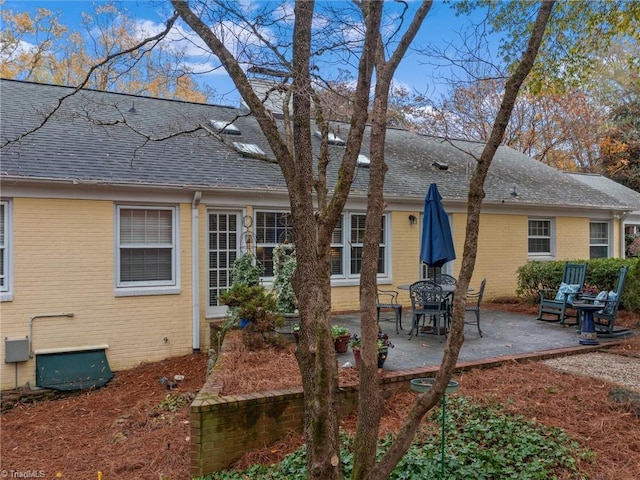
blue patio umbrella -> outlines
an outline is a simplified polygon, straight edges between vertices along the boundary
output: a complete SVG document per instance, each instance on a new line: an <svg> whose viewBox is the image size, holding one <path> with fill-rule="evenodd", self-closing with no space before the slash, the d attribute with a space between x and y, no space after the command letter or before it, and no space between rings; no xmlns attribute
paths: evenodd
<svg viewBox="0 0 640 480"><path fill-rule="evenodd" d="M424 209L420 259L430 267L439 267L456 258L448 217L443 207L437 185L436 183L431 183L425 199L425 205Z"/></svg>

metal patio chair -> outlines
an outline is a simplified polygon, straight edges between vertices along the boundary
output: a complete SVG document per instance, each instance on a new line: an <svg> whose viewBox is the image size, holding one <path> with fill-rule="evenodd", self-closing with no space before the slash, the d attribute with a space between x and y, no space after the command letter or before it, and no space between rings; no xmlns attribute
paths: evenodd
<svg viewBox="0 0 640 480"><path fill-rule="evenodd" d="M377 290L376 299L377 319L379 324L380 318L381 310L385 309L385 310L389 309L393 310L395 318L396 330L397 335L402 328L402 315L403 305L398 302L398 292L394 290Z"/></svg>
<svg viewBox="0 0 640 480"><path fill-rule="evenodd" d="M465 321L465 324L474 324L477 326L478 332L481 338L483 335L480 326L480 322L481 304L486 284L486 278L484 278L481 283L478 292L467 293L466 298L466 302L465 311L469 312L473 312L475 316L475 321Z"/></svg>
<svg viewBox="0 0 640 480"><path fill-rule="evenodd" d="M413 283L410 287L410 297L412 305L412 327L410 333L410 340L413 336L413 332L418 335L420 328L420 319L432 318L433 326L441 342L440 336L443 328L446 337L446 330L450 320L449 298L439 285L434 282L428 280L424 280Z"/></svg>

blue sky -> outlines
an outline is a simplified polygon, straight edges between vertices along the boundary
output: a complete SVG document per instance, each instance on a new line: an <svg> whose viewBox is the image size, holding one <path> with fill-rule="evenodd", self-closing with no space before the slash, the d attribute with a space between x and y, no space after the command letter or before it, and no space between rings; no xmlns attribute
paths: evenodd
<svg viewBox="0 0 640 480"><path fill-rule="evenodd" d="M399 67L395 76L395 82L410 89L436 97L446 92L447 82L437 77L451 74L447 69L436 70L430 65L425 63L423 58L415 52L409 52ZM433 44L443 46L450 42L458 43L460 39L459 33L462 23L461 18L456 18L450 6L442 1L435 1L424 23L419 36L414 43L415 47ZM95 3L106 3L80 0L52 1L42 0L23 0L19 1L7 1L3 7L17 12L26 11L32 12L41 7L61 13L61 22L71 29L79 29L82 12L91 12ZM168 1L152 1L130 0L117 3L126 9L129 17L160 24L173 11ZM223 103L237 104L239 97L233 93L234 87L229 78L221 72L207 75L207 83L221 94L227 94Z"/></svg>

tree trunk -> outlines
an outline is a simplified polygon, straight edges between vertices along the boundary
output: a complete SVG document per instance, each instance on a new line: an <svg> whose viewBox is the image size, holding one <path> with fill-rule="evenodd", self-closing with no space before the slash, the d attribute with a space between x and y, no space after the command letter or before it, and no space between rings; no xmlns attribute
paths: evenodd
<svg viewBox="0 0 640 480"><path fill-rule="evenodd" d="M408 28L398 44L389 61L385 60L385 50L379 37L375 48L376 82L373 108L371 116L370 164L367 210L360 293L362 349L362 365L359 371L358 423L354 444L354 467L352 479L358 480L367 476L375 466L378 433L383 407L383 399L379 388L377 338L378 327L375 304L377 284L377 272L382 214L385 207L383 191L387 168L384 155L387 124L387 116L389 92L393 75L412 40L416 36L423 21L430 9L432 1L424 1L418 9Z"/></svg>
<svg viewBox="0 0 640 480"><path fill-rule="evenodd" d="M503 136L521 86L532 67L544 35L545 29L555 1L543 1L539 10L529 41L527 50L523 54L515 70L506 83L505 92L501 106L493 126L491 135L481 155L471 181L468 197L468 212L466 233L462 264L454 297L452 328L447 338L442 362L436 377L434 387L417 398L391 447L372 471L366 476L366 480L383 480L387 478L406 452L411 444L418 426L424 415L439 402L454 371L460 349L464 340L465 296L462 292L467 291L476 259L481 204L484 197L483 185L492 160Z"/></svg>

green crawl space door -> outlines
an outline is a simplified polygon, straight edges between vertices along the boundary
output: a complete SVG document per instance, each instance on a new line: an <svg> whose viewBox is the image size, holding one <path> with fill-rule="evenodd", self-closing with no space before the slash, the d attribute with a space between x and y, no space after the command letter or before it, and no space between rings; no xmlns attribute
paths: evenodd
<svg viewBox="0 0 640 480"><path fill-rule="evenodd" d="M96 349L88 350L42 354L36 354L36 385L40 387L66 391L102 387L113 377L104 349Z"/></svg>

